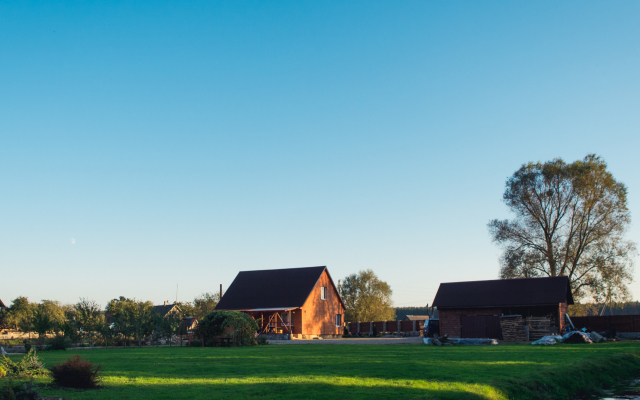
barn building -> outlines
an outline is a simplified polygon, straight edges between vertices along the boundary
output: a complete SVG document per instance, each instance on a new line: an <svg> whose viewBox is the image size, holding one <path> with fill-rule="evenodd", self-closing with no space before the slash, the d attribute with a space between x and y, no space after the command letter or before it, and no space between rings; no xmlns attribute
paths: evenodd
<svg viewBox="0 0 640 400"><path fill-rule="evenodd" d="M574 304L569 279L564 276L558 277L533 278L441 283L433 303L439 312L440 334L458 338L485 338L502 339L500 317L508 315L520 315L524 318L531 317L546 317L550 319L551 333L562 331L566 322L564 317L567 312L567 306Z"/></svg>
<svg viewBox="0 0 640 400"><path fill-rule="evenodd" d="M258 321L261 333L272 333L291 334L291 338L327 337L343 334L344 304L326 266L317 267L248 271L240 271L217 305L215 310L243 311Z"/></svg>

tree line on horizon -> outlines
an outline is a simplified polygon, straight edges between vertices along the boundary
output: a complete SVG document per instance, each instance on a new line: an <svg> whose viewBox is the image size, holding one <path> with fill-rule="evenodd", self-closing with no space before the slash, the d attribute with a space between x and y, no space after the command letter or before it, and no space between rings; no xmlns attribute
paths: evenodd
<svg viewBox="0 0 640 400"><path fill-rule="evenodd" d="M190 302L175 302L181 312L159 315L154 309L154 304L149 301L142 301L121 296L110 301L104 309L95 301L83 298L74 304L62 304L58 301L43 300L39 303L30 303L26 297L20 296L13 300L10 306L0 311L0 328L14 330L29 334L34 333L38 335L38 340L43 341L49 335L61 336L73 343L88 341L91 346L97 339L106 344L118 340L134 340L140 345L142 340L152 334L158 338L168 339L179 333L181 321L184 316L193 317L199 319L212 312L219 301L219 293L204 293Z"/></svg>

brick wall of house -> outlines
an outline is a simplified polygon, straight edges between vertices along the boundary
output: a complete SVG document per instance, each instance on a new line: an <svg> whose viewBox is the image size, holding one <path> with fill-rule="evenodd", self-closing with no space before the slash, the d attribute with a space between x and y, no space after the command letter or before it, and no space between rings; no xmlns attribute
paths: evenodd
<svg viewBox="0 0 640 400"><path fill-rule="evenodd" d="M344 322L344 311L337 292L332 283L326 270L322 274L302 308L301 316L302 318L302 334L309 335L337 335L343 333L343 327L336 327L335 320L337 314L342 315L342 322ZM321 300L321 287L327 287L327 300Z"/></svg>
<svg viewBox="0 0 640 400"><path fill-rule="evenodd" d="M439 308L440 332L441 335L447 335L451 338L459 338L461 335L461 316L477 316L498 315L502 314L502 308L461 309L445 309Z"/></svg>

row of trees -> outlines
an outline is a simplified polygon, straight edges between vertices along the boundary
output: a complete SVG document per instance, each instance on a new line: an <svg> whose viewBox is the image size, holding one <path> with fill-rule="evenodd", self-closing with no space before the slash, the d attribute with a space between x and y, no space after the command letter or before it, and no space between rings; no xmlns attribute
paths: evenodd
<svg viewBox="0 0 640 400"><path fill-rule="evenodd" d="M62 304L58 301L44 300L39 303L30 303L25 296L14 299L11 306L0 311L0 327L8 329L13 329L26 333L36 333L42 340L49 334L62 335L73 342L86 339L91 345L98 337L105 343L112 342L116 336L122 339L135 339L140 345L142 340L152 334L159 338L169 338L179 333L182 316L201 318L213 311L219 299L219 294L206 293L195 298L193 302L178 303L178 307L182 311L161 315L155 312L153 303L124 297L111 300L104 310L95 301L83 298L75 304Z"/></svg>

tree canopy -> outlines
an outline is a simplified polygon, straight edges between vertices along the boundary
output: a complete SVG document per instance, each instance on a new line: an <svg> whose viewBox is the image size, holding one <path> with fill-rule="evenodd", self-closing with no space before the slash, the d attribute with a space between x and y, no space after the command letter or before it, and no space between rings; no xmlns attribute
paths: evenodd
<svg viewBox="0 0 640 400"><path fill-rule="evenodd" d="M386 282L380 280L371 269L367 269L358 273L347 276L344 280L341 291L341 296L345 306L345 322L358 322L388 320L395 319L395 310L391 305L391 300L392 290Z"/></svg>
<svg viewBox="0 0 640 400"><path fill-rule="evenodd" d="M500 276L506 278L553 276L569 276L574 298L579 299L590 295L597 301L610 301L627 299L629 293L626 284L632 280L633 262L636 247L633 242L625 240L624 235L630 222L630 213L627 207L627 190L624 184L617 182L602 159L594 154L569 164L558 158L544 163L529 163L524 165L507 180L503 200L516 218L490 221L488 227L494 241L503 247Z"/></svg>

